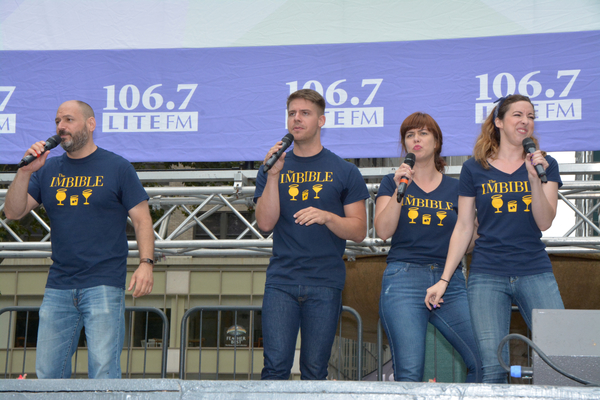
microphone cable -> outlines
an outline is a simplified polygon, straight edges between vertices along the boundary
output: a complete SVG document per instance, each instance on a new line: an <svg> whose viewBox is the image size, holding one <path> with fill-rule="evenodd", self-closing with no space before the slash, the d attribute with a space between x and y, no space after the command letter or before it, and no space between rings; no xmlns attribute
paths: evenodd
<svg viewBox="0 0 600 400"><path fill-rule="evenodd" d="M539 356L545 363L557 372L570 379L587 386L600 386L600 383L592 382L577 377L563 370L552 362L548 357L535 343L525 336L518 334L509 334L503 338L498 347L497 355L500 365L509 373L511 377L518 378L531 378L533 375L533 367L507 366L502 357L502 350L506 342L512 339L520 340L528 344Z"/></svg>

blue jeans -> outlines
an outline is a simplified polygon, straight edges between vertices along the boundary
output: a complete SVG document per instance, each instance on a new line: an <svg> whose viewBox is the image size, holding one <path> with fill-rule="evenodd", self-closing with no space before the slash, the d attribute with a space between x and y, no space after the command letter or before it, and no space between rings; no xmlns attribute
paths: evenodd
<svg viewBox="0 0 600 400"><path fill-rule="evenodd" d="M564 307L554 275L550 272L533 275L508 277L474 272L469 275L468 290L468 296L474 332L482 359L484 383L507 383L507 372L500 366L497 355L498 344L509 333L512 303L517 305L522 316L531 330L532 309L563 309ZM509 356L508 345L504 345L502 355L505 362L509 366Z"/></svg>
<svg viewBox="0 0 600 400"><path fill-rule="evenodd" d="M437 328L462 357L468 370L465 382L481 382L481 365L477 347L472 330L467 298L465 277L460 267L454 274L443 297L444 302L441 307L430 311L424 303L427 288L438 282L443 272L443 266L436 264L426 265L401 262L393 262L388 265L383 276L380 303L380 317L389 341L392 354L395 380L421 382L424 374L426 335L428 322Z"/></svg>
<svg viewBox="0 0 600 400"><path fill-rule="evenodd" d="M88 378L105 379L121 378L120 356L124 341L124 289L110 286L98 286L84 289L61 290L46 288L39 314L40 319L36 355L36 376L41 379L50 379L71 378L71 359L76 350L81 330L84 325L88 349Z"/></svg>
<svg viewBox="0 0 600 400"><path fill-rule="evenodd" d="M341 290L336 288L292 285L278 285L266 284L262 308L262 323L264 346L264 366L261 376L262 380L285 380L289 379L293 363L297 338L299 329L301 333L300 363L301 379L306 380L325 380L328 373L328 364L342 306L341 299Z"/></svg>

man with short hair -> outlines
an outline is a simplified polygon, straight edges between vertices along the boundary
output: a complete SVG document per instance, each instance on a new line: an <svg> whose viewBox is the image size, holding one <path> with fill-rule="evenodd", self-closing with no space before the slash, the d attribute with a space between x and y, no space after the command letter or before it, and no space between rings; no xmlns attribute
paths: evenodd
<svg viewBox="0 0 600 400"><path fill-rule="evenodd" d="M90 378L121 378L120 356L124 340L124 293L126 280L128 247L126 234L127 216L132 220L140 255L140 265L132 276L128 290L135 288L133 297L143 296L151 292L153 283L154 232L148 206L148 197L131 163L119 156L96 146L92 138L96 123L92 108L84 102L74 100L63 103L58 109L55 121L66 154L48 159L49 150L43 153L44 141L34 143L25 154L39 157L28 165L19 169L7 193L4 211L8 219L20 219L42 203L51 221L52 260L43 301L39 314L40 318L36 356L36 371L38 378L69 378L71 374L71 359L77 347L81 330L85 326L88 350L88 374Z"/></svg>
<svg viewBox="0 0 600 400"><path fill-rule="evenodd" d="M326 380L328 363L342 305L341 296L345 281L345 264L342 258L347 240L361 242L366 234L366 221L365 200L369 194L363 179L357 168L323 147L320 140L320 132L325 123L325 101L318 91L303 89L290 94L287 102L288 116L288 129L294 138L294 150L283 154L271 169L264 173L264 164L258 172L255 195L257 224L264 231L273 230L273 255L268 268L262 310L262 323L264 350L264 366L261 379L289 379L294 358L297 335L301 330L300 370L302 379L315 380ZM283 146L279 141L266 155L265 162Z"/></svg>

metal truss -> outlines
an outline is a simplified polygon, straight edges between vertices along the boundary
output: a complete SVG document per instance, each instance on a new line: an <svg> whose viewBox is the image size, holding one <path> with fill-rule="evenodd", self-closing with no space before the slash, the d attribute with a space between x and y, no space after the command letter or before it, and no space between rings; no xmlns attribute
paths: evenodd
<svg viewBox="0 0 600 400"><path fill-rule="evenodd" d="M269 257L272 250L272 237L259 231L255 221L248 220L241 212L253 209L254 183L258 170L170 170L138 173L150 198L149 205L156 210L161 209L165 211L154 224L155 245L157 256L180 255L196 257ZM566 230L561 237L543 237L548 253L600 253L600 228L593 218L600 207L600 181L591 181L593 174L600 174L600 163L560 164L564 184L559 192L559 198L577 214L575 225ZM367 200L368 234L362 243L347 242L346 254L351 258L360 255L385 255L389 249L390 241L382 241L377 235L373 225L375 206L374 200L381 180L386 174L393 172L395 168L360 168L372 197ZM25 242L9 226L6 219L0 218L0 229L8 232L9 241L0 242L0 258L42 258L51 256L50 237L51 227L33 210L32 215L41 225L44 231L43 237L38 242ZM219 233L211 231L203 221L216 212L226 212L240 220L246 228L236 239L219 239ZM210 239L202 240L182 239L191 235L187 233L191 228L202 229ZM13 181L14 173L0 174L0 184L7 184ZM129 240L130 257L138 257L137 243ZM457 177L460 173L460 166L449 166L446 174ZM3 208L7 189L0 189L0 212ZM174 223L174 216L181 211L184 215L183 221ZM574 175L583 180L575 180L565 175ZM182 186L183 182L199 186Z"/></svg>

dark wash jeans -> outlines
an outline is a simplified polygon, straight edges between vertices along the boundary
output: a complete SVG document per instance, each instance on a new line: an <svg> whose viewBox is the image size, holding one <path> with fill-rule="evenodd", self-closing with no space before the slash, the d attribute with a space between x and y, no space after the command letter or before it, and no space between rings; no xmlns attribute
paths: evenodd
<svg viewBox="0 0 600 400"><path fill-rule="evenodd" d="M324 380L327 376L327 368L342 306L341 301L341 290L335 288L315 286L287 285L266 284L264 293L262 309L262 323L264 350L264 366L261 376L262 380L285 380L289 379L294 358L297 338L299 329L301 336L300 363L301 380Z"/></svg>

